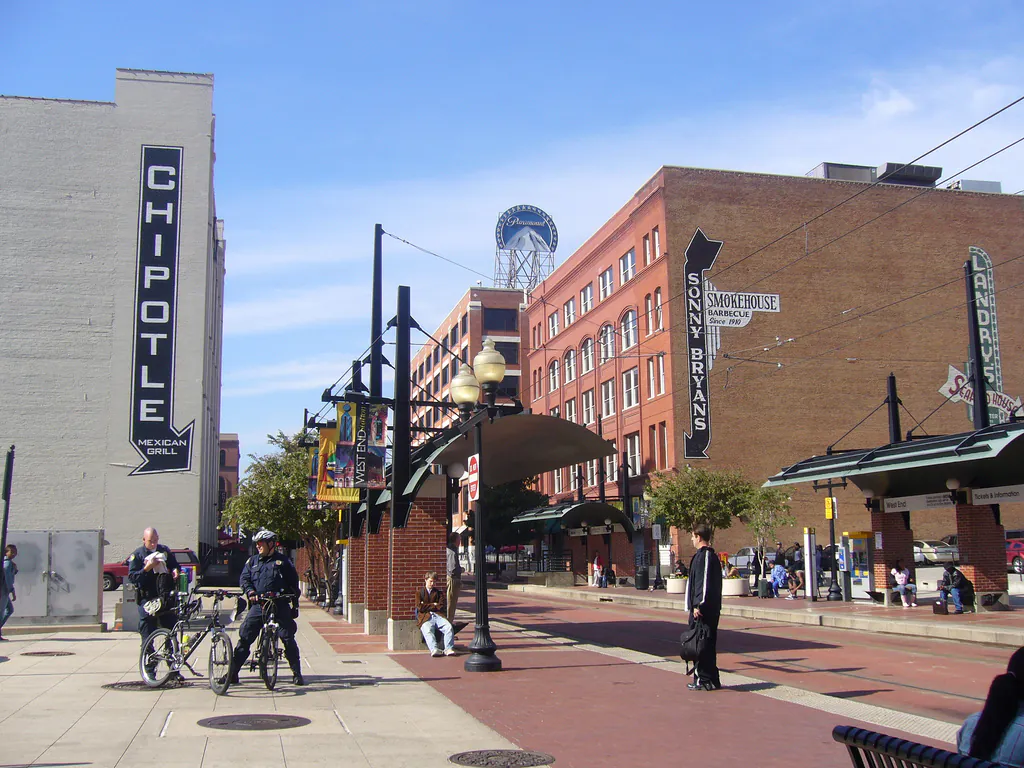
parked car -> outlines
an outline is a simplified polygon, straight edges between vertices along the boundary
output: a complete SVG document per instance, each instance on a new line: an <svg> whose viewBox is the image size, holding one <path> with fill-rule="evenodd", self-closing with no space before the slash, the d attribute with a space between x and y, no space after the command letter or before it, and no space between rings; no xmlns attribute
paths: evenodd
<svg viewBox="0 0 1024 768"><path fill-rule="evenodd" d="M103 591L111 591L116 589L127 579L128 571L128 562L127 557L124 561L104 564L103 569ZM199 560L192 549L171 549L180 566L190 565L195 566L198 574L199 566Z"/></svg>
<svg viewBox="0 0 1024 768"><path fill-rule="evenodd" d="M959 558L958 548L938 540L913 540L914 560L916 564L931 564L951 562L957 562Z"/></svg>
<svg viewBox="0 0 1024 768"><path fill-rule="evenodd" d="M1024 574L1024 540L1018 539L1006 540L1006 556L1007 570L1019 574Z"/></svg>
<svg viewBox="0 0 1024 768"><path fill-rule="evenodd" d="M957 534L950 534L945 536L941 540L942 542L954 547L958 547L958 538Z"/></svg>
<svg viewBox="0 0 1024 768"><path fill-rule="evenodd" d="M737 568L742 573L749 574L756 548L754 547L743 547L737 550L735 554L731 555L727 558L729 564ZM775 558L775 550L766 551L765 556L769 563L773 563Z"/></svg>

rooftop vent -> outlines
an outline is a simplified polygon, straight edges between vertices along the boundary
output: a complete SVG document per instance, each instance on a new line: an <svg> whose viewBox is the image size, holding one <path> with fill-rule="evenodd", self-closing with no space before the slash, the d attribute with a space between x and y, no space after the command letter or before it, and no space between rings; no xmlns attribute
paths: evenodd
<svg viewBox="0 0 1024 768"><path fill-rule="evenodd" d="M927 187L932 187L942 174L942 168L938 167L918 165L905 165L898 163L886 163L881 165L876 169L877 179L885 183Z"/></svg>

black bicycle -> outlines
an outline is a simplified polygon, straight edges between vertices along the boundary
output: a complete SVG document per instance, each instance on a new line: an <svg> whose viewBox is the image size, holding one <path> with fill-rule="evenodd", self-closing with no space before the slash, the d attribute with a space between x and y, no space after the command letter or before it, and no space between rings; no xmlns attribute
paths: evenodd
<svg viewBox="0 0 1024 768"><path fill-rule="evenodd" d="M255 650L249 662L250 673L258 668L260 677L269 691L273 690L276 684L278 676L278 666L283 654L283 648L280 643L279 632L280 626L276 618L276 600L294 598L298 596L290 594L265 593L258 598L260 602L263 622L255 646Z"/></svg>
<svg viewBox="0 0 1024 768"><path fill-rule="evenodd" d="M163 686L174 674L186 667L195 677L202 677L201 673L195 670L189 661L208 634L211 638L208 659L208 677L211 689L218 695L224 695L229 688L233 649L231 641L219 618L220 604L226 597L237 597L241 594L218 590L213 593L214 600L211 614L205 626L199 632L192 632L191 624L198 616L202 608L201 593L196 593L192 600L187 593L179 592L176 610L178 617L173 629L159 628L148 636L142 647L139 664L140 673L147 686L155 688Z"/></svg>

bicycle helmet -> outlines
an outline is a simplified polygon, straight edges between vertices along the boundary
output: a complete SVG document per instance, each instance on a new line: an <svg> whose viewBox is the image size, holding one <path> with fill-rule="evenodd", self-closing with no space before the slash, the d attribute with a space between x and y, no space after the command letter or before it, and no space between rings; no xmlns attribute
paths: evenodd
<svg viewBox="0 0 1024 768"><path fill-rule="evenodd" d="M277 538L275 533L266 529L262 529L254 535L253 540L254 542L267 541L276 542Z"/></svg>

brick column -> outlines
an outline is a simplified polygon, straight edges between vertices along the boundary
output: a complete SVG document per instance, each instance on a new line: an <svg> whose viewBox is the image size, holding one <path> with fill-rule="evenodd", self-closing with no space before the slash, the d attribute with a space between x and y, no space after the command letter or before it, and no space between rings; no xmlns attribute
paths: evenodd
<svg viewBox="0 0 1024 768"><path fill-rule="evenodd" d="M907 527L902 513L889 513L874 510L870 514L872 532L881 532L883 548L874 551L873 577L875 590L886 594L886 605L893 598L887 588L896 560L900 560L902 565L914 572L913 530Z"/></svg>
<svg viewBox="0 0 1024 768"><path fill-rule="evenodd" d="M446 587L446 523L447 507L444 495L443 478L432 476L425 482L411 508L406 526L392 531L390 541L389 604L387 626L389 650L420 650L421 636L415 618L416 598L417 590L423 586L425 572L434 571L438 574L437 587L443 591Z"/></svg>
<svg viewBox="0 0 1024 768"><path fill-rule="evenodd" d="M364 632L370 635L386 635L387 629L389 545L391 531L389 512L383 512L379 533L373 535L367 531L365 611L364 609Z"/></svg>
<svg viewBox="0 0 1024 768"><path fill-rule="evenodd" d="M956 509L956 519L960 564L959 568L974 584L976 593L997 591L1006 593L1008 589L1005 548L1005 535L1003 526L996 524L992 505L958 505Z"/></svg>
<svg viewBox="0 0 1024 768"><path fill-rule="evenodd" d="M362 536L351 538L348 550L349 561L348 568L348 587L346 615L350 624L360 625L364 623L366 572L366 535L364 527Z"/></svg>

